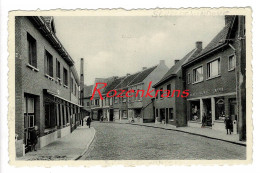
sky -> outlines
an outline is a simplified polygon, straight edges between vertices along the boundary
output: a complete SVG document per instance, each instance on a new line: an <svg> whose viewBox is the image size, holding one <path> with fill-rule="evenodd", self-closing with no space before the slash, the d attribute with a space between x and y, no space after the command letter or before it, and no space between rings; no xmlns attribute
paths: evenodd
<svg viewBox="0 0 260 173"><path fill-rule="evenodd" d="M104 78L114 76L123 76L129 73L134 73L141 70L144 67L150 67L158 64L160 60L165 60L165 64L170 68L174 63L174 59L180 59L185 56L188 52L195 48L195 41L203 41L203 49L224 26L224 16L166 16L162 17L142 16L129 16L125 17L113 16L55 16L54 19L57 36L74 61L79 75L80 73L80 58L84 58L84 66L85 84L89 85L93 84L95 78Z"/></svg>

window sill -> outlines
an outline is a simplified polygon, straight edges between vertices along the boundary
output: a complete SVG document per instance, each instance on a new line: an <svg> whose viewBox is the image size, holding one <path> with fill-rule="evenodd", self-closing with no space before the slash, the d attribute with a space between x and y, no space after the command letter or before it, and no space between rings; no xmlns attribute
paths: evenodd
<svg viewBox="0 0 260 173"><path fill-rule="evenodd" d="M54 78L47 74L45 74L45 78L46 77L52 81L54 81Z"/></svg>
<svg viewBox="0 0 260 173"><path fill-rule="evenodd" d="M228 72L234 71L236 69L234 68L230 69L229 68Z"/></svg>
<svg viewBox="0 0 260 173"><path fill-rule="evenodd" d="M219 75L205 79L208 80L214 79L220 77L221 77L221 75Z"/></svg>
<svg viewBox="0 0 260 173"><path fill-rule="evenodd" d="M68 86L64 84L63 86L68 89Z"/></svg>
<svg viewBox="0 0 260 173"><path fill-rule="evenodd" d="M39 72L39 69L29 64L25 65L33 71L38 72Z"/></svg>
<svg viewBox="0 0 260 173"><path fill-rule="evenodd" d="M195 82L192 83L193 85L196 84L203 82L203 80Z"/></svg>
<svg viewBox="0 0 260 173"><path fill-rule="evenodd" d="M224 120L215 120L214 123L224 123Z"/></svg>

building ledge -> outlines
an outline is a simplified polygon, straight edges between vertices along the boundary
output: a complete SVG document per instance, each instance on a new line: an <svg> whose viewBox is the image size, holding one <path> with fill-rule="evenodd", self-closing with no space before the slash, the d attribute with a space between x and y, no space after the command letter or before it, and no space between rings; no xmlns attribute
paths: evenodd
<svg viewBox="0 0 260 173"><path fill-rule="evenodd" d="M38 72L39 72L39 69L29 64L25 65L33 71Z"/></svg>
<svg viewBox="0 0 260 173"><path fill-rule="evenodd" d="M47 74L45 74L45 78L46 77L52 81L54 81L54 78L51 76Z"/></svg>

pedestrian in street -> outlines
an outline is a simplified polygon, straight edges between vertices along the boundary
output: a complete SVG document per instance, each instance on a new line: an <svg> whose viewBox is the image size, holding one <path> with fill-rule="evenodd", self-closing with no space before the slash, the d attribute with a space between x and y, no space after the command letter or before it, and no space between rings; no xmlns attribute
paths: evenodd
<svg viewBox="0 0 260 173"><path fill-rule="evenodd" d="M232 121L230 116L229 116L225 118L224 123L225 121L225 127L228 135L229 133L231 136L231 132L233 127Z"/></svg>
<svg viewBox="0 0 260 173"><path fill-rule="evenodd" d="M39 131L38 130L38 126L35 126L30 133L30 140L32 145L31 150L37 151L36 144L37 146L38 141Z"/></svg>
<svg viewBox="0 0 260 173"><path fill-rule="evenodd" d="M91 121L90 115L87 119L87 127L88 125L90 129Z"/></svg>
<svg viewBox="0 0 260 173"><path fill-rule="evenodd" d="M202 126L200 127L204 128L206 124L206 115L205 112L202 118Z"/></svg>

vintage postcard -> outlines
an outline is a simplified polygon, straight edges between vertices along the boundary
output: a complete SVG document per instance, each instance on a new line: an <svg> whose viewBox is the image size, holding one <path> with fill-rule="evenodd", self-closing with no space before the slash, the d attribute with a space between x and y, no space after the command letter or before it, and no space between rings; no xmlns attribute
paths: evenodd
<svg viewBox="0 0 260 173"><path fill-rule="evenodd" d="M9 15L9 116L9 148L10 164L18 166L48 166L67 165L71 166L114 165L127 165L125 166L160 164L169 165L182 164L186 165L199 164L221 165L226 164L248 164L252 162L252 75L251 62L252 58L251 35L252 20L250 8L197 8L193 9L165 9L133 10L127 11L123 9L101 10L87 10L11 11Z"/></svg>

